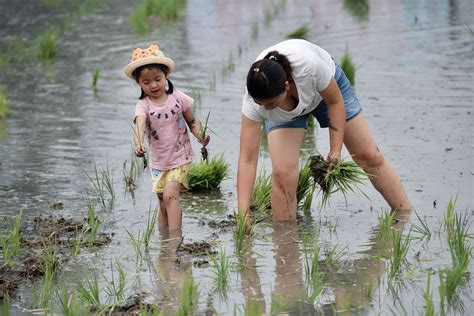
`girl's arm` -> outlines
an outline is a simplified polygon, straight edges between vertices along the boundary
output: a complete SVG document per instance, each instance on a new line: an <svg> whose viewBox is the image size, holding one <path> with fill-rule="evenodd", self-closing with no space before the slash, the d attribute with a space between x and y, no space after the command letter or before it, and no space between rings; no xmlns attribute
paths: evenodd
<svg viewBox="0 0 474 316"><path fill-rule="evenodd" d="M240 214L245 214L249 211L256 174L261 132L261 123L251 120L244 115L242 115L240 139L240 150L238 163L237 184L238 209Z"/></svg>
<svg viewBox="0 0 474 316"><path fill-rule="evenodd" d="M198 140L202 145L206 146L209 142L210 138L209 135L204 135L204 139L202 139L201 130L201 125L195 118L193 113L191 109L189 109L184 112L183 113L184 119L185 117L186 122L192 133Z"/></svg>
<svg viewBox="0 0 474 316"><path fill-rule="evenodd" d="M144 136L146 121L146 117L140 115L135 117L135 133L134 137L135 151L135 155L139 157L143 157L145 152L144 141Z"/></svg>
<svg viewBox="0 0 474 316"><path fill-rule="evenodd" d="M332 78L327 88L320 92L320 94L327 105L328 110L329 130L329 138L330 146L327 158L330 161L337 161L341 159L341 152L343 143L346 120L346 116L344 103L344 99L334 78Z"/></svg>

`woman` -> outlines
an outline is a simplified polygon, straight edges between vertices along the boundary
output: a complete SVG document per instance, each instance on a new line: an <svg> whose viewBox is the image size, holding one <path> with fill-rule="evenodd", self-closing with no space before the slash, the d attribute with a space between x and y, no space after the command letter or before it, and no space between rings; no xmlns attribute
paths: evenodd
<svg viewBox="0 0 474 316"><path fill-rule="evenodd" d="M249 69L247 80L247 87L243 101L237 183L238 203L239 212L244 214L248 212L255 180L262 120L264 119L272 165L272 194L271 205L274 219L280 221L295 219L297 202L296 197L299 169L299 154L308 115L314 115L322 128L329 127L329 140L330 146L327 158L332 164L341 159L341 151L343 143L355 161L368 173L372 175L371 182L382 195L393 210L405 210L412 209L409 200L397 175L378 148L368 127L358 100L348 80L342 70L325 50L305 40L294 39L281 42L263 51Z"/></svg>

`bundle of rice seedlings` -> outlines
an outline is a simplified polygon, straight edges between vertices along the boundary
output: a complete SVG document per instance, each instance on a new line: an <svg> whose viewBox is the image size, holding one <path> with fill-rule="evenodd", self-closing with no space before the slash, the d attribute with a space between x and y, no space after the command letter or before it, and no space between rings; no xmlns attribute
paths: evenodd
<svg viewBox="0 0 474 316"><path fill-rule="evenodd" d="M370 175L364 171L355 163L346 159L339 160L329 171L329 161L327 161L319 154L310 157L309 162L312 174L313 174L314 182L319 185L319 189L318 193L322 194L321 206L323 207L327 205L332 194L337 192L341 192L346 200L347 192L353 192L358 191L368 198L366 194L358 188L358 184L362 184Z"/></svg>
<svg viewBox="0 0 474 316"><path fill-rule="evenodd" d="M221 183L226 177L228 168L227 164L224 159L223 154L221 154L205 161L203 160L197 163L193 163L190 168L188 176L189 180L189 191L213 190L219 188Z"/></svg>
<svg viewBox="0 0 474 316"><path fill-rule="evenodd" d="M313 179L309 161L303 166L302 166L299 172L299 176L297 190L297 208L302 209L305 213L309 211L312 203L314 191L315 191L316 187L315 183Z"/></svg>

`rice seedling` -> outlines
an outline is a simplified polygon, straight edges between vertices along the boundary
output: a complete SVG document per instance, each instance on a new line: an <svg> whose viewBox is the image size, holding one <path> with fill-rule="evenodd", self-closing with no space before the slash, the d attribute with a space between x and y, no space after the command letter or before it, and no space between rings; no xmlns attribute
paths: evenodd
<svg viewBox="0 0 474 316"><path fill-rule="evenodd" d="M10 301L10 297L8 292L4 292L6 293L3 293L2 303L1 305L0 314L6 316L10 316L10 312L11 306Z"/></svg>
<svg viewBox="0 0 474 316"><path fill-rule="evenodd" d="M126 231L129 236L129 238L135 251L135 260L137 265L139 265L144 256L143 249L142 250L143 240L143 236L141 235L141 231L138 231L138 233L136 237L131 233L127 230Z"/></svg>
<svg viewBox="0 0 474 316"><path fill-rule="evenodd" d="M129 17L129 21L138 33L142 35L149 33L152 29L152 25L177 20L186 6L186 0L178 0L174 1L164 0L144 0L135 7Z"/></svg>
<svg viewBox="0 0 474 316"><path fill-rule="evenodd" d="M308 213L310 210L312 201L316 186L313 180L310 165L311 164L307 163L300 168L297 189L297 198L298 208L302 208L305 213Z"/></svg>
<svg viewBox="0 0 474 316"><path fill-rule="evenodd" d="M454 200L451 198L448 204L444 217L444 223L448 244L452 258L453 266L460 265L461 262L466 256L469 261L472 256L472 246L468 243L468 239L472 239L472 235L469 234L471 221L467 214L463 215L455 212L454 210L457 199L457 196Z"/></svg>
<svg viewBox="0 0 474 316"><path fill-rule="evenodd" d="M125 271L117 259L115 259L115 264L113 264L111 259L110 267L111 273L111 280L108 280L107 276L103 273L101 273L103 278L105 281L105 287L104 292L107 294L109 302L113 302L114 305L125 300L124 296L126 288L126 275ZM115 280L114 265L118 273L118 281Z"/></svg>
<svg viewBox="0 0 474 316"><path fill-rule="evenodd" d="M100 69L96 68L96 70L95 68L92 74L92 86L95 91L97 88L97 84L100 74Z"/></svg>
<svg viewBox="0 0 474 316"><path fill-rule="evenodd" d="M423 297L425 304L425 315L430 316L434 315L434 307L432 294L431 287L431 271L428 271L427 282L425 292L423 293Z"/></svg>
<svg viewBox="0 0 474 316"><path fill-rule="evenodd" d="M209 111L206 117L205 123L203 125L200 121L201 128L200 129L199 135L199 139L203 141L206 139L206 132L208 128L208 122L210 114L210 111ZM206 162L208 161L208 151L205 145L204 144L201 148L201 150L202 160Z"/></svg>
<svg viewBox="0 0 474 316"><path fill-rule="evenodd" d="M346 48L345 52L342 57L340 65L345 74L352 86L356 85L355 84L355 74L356 70L351 57L349 54L347 47Z"/></svg>
<svg viewBox="0 0 474 316"><path fill-rule="evenodd" d="M363 295L363 299L369 301L369 303L372 299L372 298L374 291L374 287L375 289L374 283L370 282L368 283L366 283L362 284L362 288L361 292Z"/></svg>
<svg viewBox="0 0 474 316"><path fill-rule="evenodd" d="M318 193L322 193L321 207L325 207L329 203L330 197L335 193L340 191L346 200L346 195L350 192L355 192L356 190L368 198L368 197L363 191L358 188L358 185L363 183L370 175L365 172L355 163L346 159L339 160L329 171L330 162L326 161L320 154L309 157L310 166L315 182L319 185L319 189Z"/></svg>
<svg viewBox="0 0 474 316"><path fill-rule="evenodd" d="M137 186L137 180L140 173L140 171L144 169L139 167L140 164L136 155L132 152L131 156L130 167L126 172L127 166L127 162L124 162L123 169L124 182L125 182L127 188L131 191L133 191ZM133 147L132 150L133 151Z"/></svg>
<svg viewBox="0 0 474 316"><path fill-rule="evenodd" d="M212 255L208 255L213 264L211 269L215 276L216 289L221 293L225 294L228 288L228 278L230 270L233 264L232 259L226 255L225 251L221 248L219 252L218 258Z"/></svg>
<svg viewBox="0 0 474 316"><path fill-rule="evenodd" d="M223 154L221 154L211 158L206 161L202 161L197 163L193 163L190 168L188 176L189 180L189 191L193 192L205 190L214 190L219 188L221 183L227 175L228 166L224 159Z"/></svg>
<svg viewBox="0 0 474 316"><path fill-rule="evenodd" d="M20 248L20 240L21 222L23 213L23 209L20 209L19 213L16 215L14 220L10 220L9 224L10 232L7 236L0 235L0 244L2 248L2 253L3 265L9 265L13 264L12 258L17 254Z"/></svg>
<svg viewBox="0 0 474 316"><path fill-rule="evenodd" d="M199 295L198 286L193 280L191 275L189 273L183 281L182 292L180 297L179 308L176 314L180 316L191 315L193 310L196 306Z"/></svg>
<svg viewBox="0 0 474 316"><path fill-rule="evenodd" d="M446 300L451 301L455 294L458 287L460 286L466 275L466 271L468 267L472 255L468 253L464 253L461 258L459 258L457 262L453 262L452 268L446 268L440 271L439 272L439 279L440 283L439 288L439 293L442 305Z"/></svg>
<svg viewBox="0 0 474 316"><path fill-rule="evenodd" d="M6 90L2 87L0 87L0 119L5 119L9 111L9 106L5 91Z"/></svg>
<svg viewBox="0 0 474 316"><path fill-rule="evenodd" d="M411 240L410 236L411 230L406 237L402 236L403 231L393 231L393 241L392 252L390 258L390 268L388 274L388 278L390 282L394 277L398 274L403 263L406 262L406 256L410 246Z"/></svg>
<svg viewBox="0 0 474 316"><path fill-rule="evenodd" d="M194 103L196 107L199 107L201 103L202 99L201 91L197 88L193 87L191 90L191 96L194 100Z"/></svg>
<svg viewBox="0 0 474 316"><path fill-rule="evenodd" d="M383 242L387 242L390 238L392 235L391 233L394 220L395 212L391 212L384 210L382 210L382 212L379 218L379 237Z"/></svg>
<svg viewBox="0 0 474 316"><path fill-rule="evenodd" d="M307 36L310 30L310 28L306 25L302 25L304 26L301 26L292 32L286 35L287 38L296 39L305 39Z"/></svg>
<svg viewBox="0 0 474 316"><path fill-rule="evenodd" d="M343 5L344 3L344 8L350 12L358 21L362 22L367 20L368 19L369 9L370 9L368 0L344 0Z"/></svg>
<svg viewBox="0 0 474 316"><path fill-rule="evenodd" d="M254 22L253 24L252 22L251 34L251 38L252 40L256 40L258 38L259 34L259 24L258 22Z"/></svg>
<svg viewBox="0 0 474 316"><path fill-rule="evenodd" d="M271 293L271 299L270 314L273 315L278 315L283 313L288 307L289 303L287 298L286 298L281 294L275 293ZM262 315L260 314L262 313L258 314L256 315Z"/></svg>
<svg viewBox="0 0 474 316"><path fill-rule="evenodd" d="M109 194L111 204L115 199L115 194L113 184L113 179L107 162L106 170L102 172L102 181L104 185L105 188Z"/></svg>
<svg viewBox="0 0 474 316"><path fill-rule="evenodd" d="M41 60L50 60L56 57L57 51L57 44L58 34L57 29L51 28L39 36L37 39L38 48L37 55Z"/></svg>
<svg viewBox="0 0 474 316"><path fill-rule="evenodd" d="M238 255L240 255L244 253L249 245L249 243L246 243L247 237L252 236L253 234L253 224L249 218L249 214L236 213L234 215L236 220L236 224L233 231L233 238L235 246L235 250Z"/></svg>
<svg viewBox="0 0 474 316"><path fill-rule="evenodd" d="M62 288L56 289L56 299L60 308L60 314L67 316L77 316L82 315L81 306L81 302L78 300L76 291L70 291L64 282L61 287Z"/></svg>
<svg viewBox="0 0 474 316"><path fill-rule="evenodd" d="M94 244L97 236L99 232L100 226L102 224L102 220L96 215L94 202L88 198L86 199L87 221L87 225L83 229L81 235L81 239L84 238L86 243L88 247L92 247Z"/></svg>
<svg viewBox="0 0 474 316"><path fill-rule="evenodd" d="M230 53L226 64L223 65L222 70L222 75L223 77L227 77L229 74L235 71L235 64L234 59L232 53Z"/></svg>
<svg viewBox="0 0 474 316"><path fill-rule="evenodd" d="M343 247L339 247L338 245L333 245L325 250L325 256L324 261L325 265L329 268L335 267L339 264L341 259L346 253L348 248L347 246Z"/></svg>
<svg viewBox="0 0 474 316"><path fill-rule="evenodd" d="M77 279L75 282L78 293L81 299L88 303L90 306L99 307L101 306L100 294L102 290L99 285L98 279L97 278L97 274L94 272L92 276L86 273L85 280L81 280Z"/></svg>
<svg viewBox="0 0 474 316"><path fill-rule="evenodd" d="M420 239L423 240L424 238L428 238L426 239L429 240L431 236L431 232L429 228L427 223L426 218L423 220L415 210L415 213L421 225L419 226L415 224L412 224L412 230L417 233L421 235Z"/></svg>
<svg viewBox="0 0 474 316"><path fill-rule="evenodd" d="M143 243L145 247L145 249L148 249L151 239L154 233L157 221L158 215L158 209L157 207L152 210L150 206L149 208L147 220L147 226L145 231L143 235Z"/></svg>
<svg viewBox="0 0 474 316"><path fill-rule="evenodd" d="M252 198L250 204L250 208L254 214L260 214L266 212L271 206L271 185L272 179L271 174L268 174L266 170L262 170L256 179L253 190L252 194Z"/></svg>
<svg viewBox="0 0 474 316"><path fill-rule="evenodd" d="M304 262L304 266L305 274L307 285L307 290L309 294L310 300L313 301L320 295L322 290L322 286L321 273L319 269L319 263L320 245L317 244L317 240L313 240L312 238L309 238L307 234L304 234L302 238L303 242Z"/></svg>
<svg viewBox="0 0 474 316"><path fill-rule="evenodd" d="M112 204L115 198L115 194L113 186L113 182L108 165L105 171L99 172L96 164L94 160L94 174L91 176L87 174L86 175L90 182L93 186L97 194L100 203L103 209L107 208L105 197L105 193L108 192L110 197L110 204Z"/></svg>

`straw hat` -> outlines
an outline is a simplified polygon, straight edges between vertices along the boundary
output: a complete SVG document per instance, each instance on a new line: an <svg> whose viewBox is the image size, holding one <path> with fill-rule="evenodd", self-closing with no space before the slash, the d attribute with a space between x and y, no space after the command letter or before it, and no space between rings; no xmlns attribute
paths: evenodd
<svg viewBox="0 0 474 316"><path fill-rule="evenodd" d="M161 64L167 66L170 72L173 70L174 64L173 60L165 56L156 43L152 43L147 49L135 48L132 55L131 61L124 69L125 74L131 79L135 80L135 78L132 74L134 70L141 66L149 64Z"/></svg>

